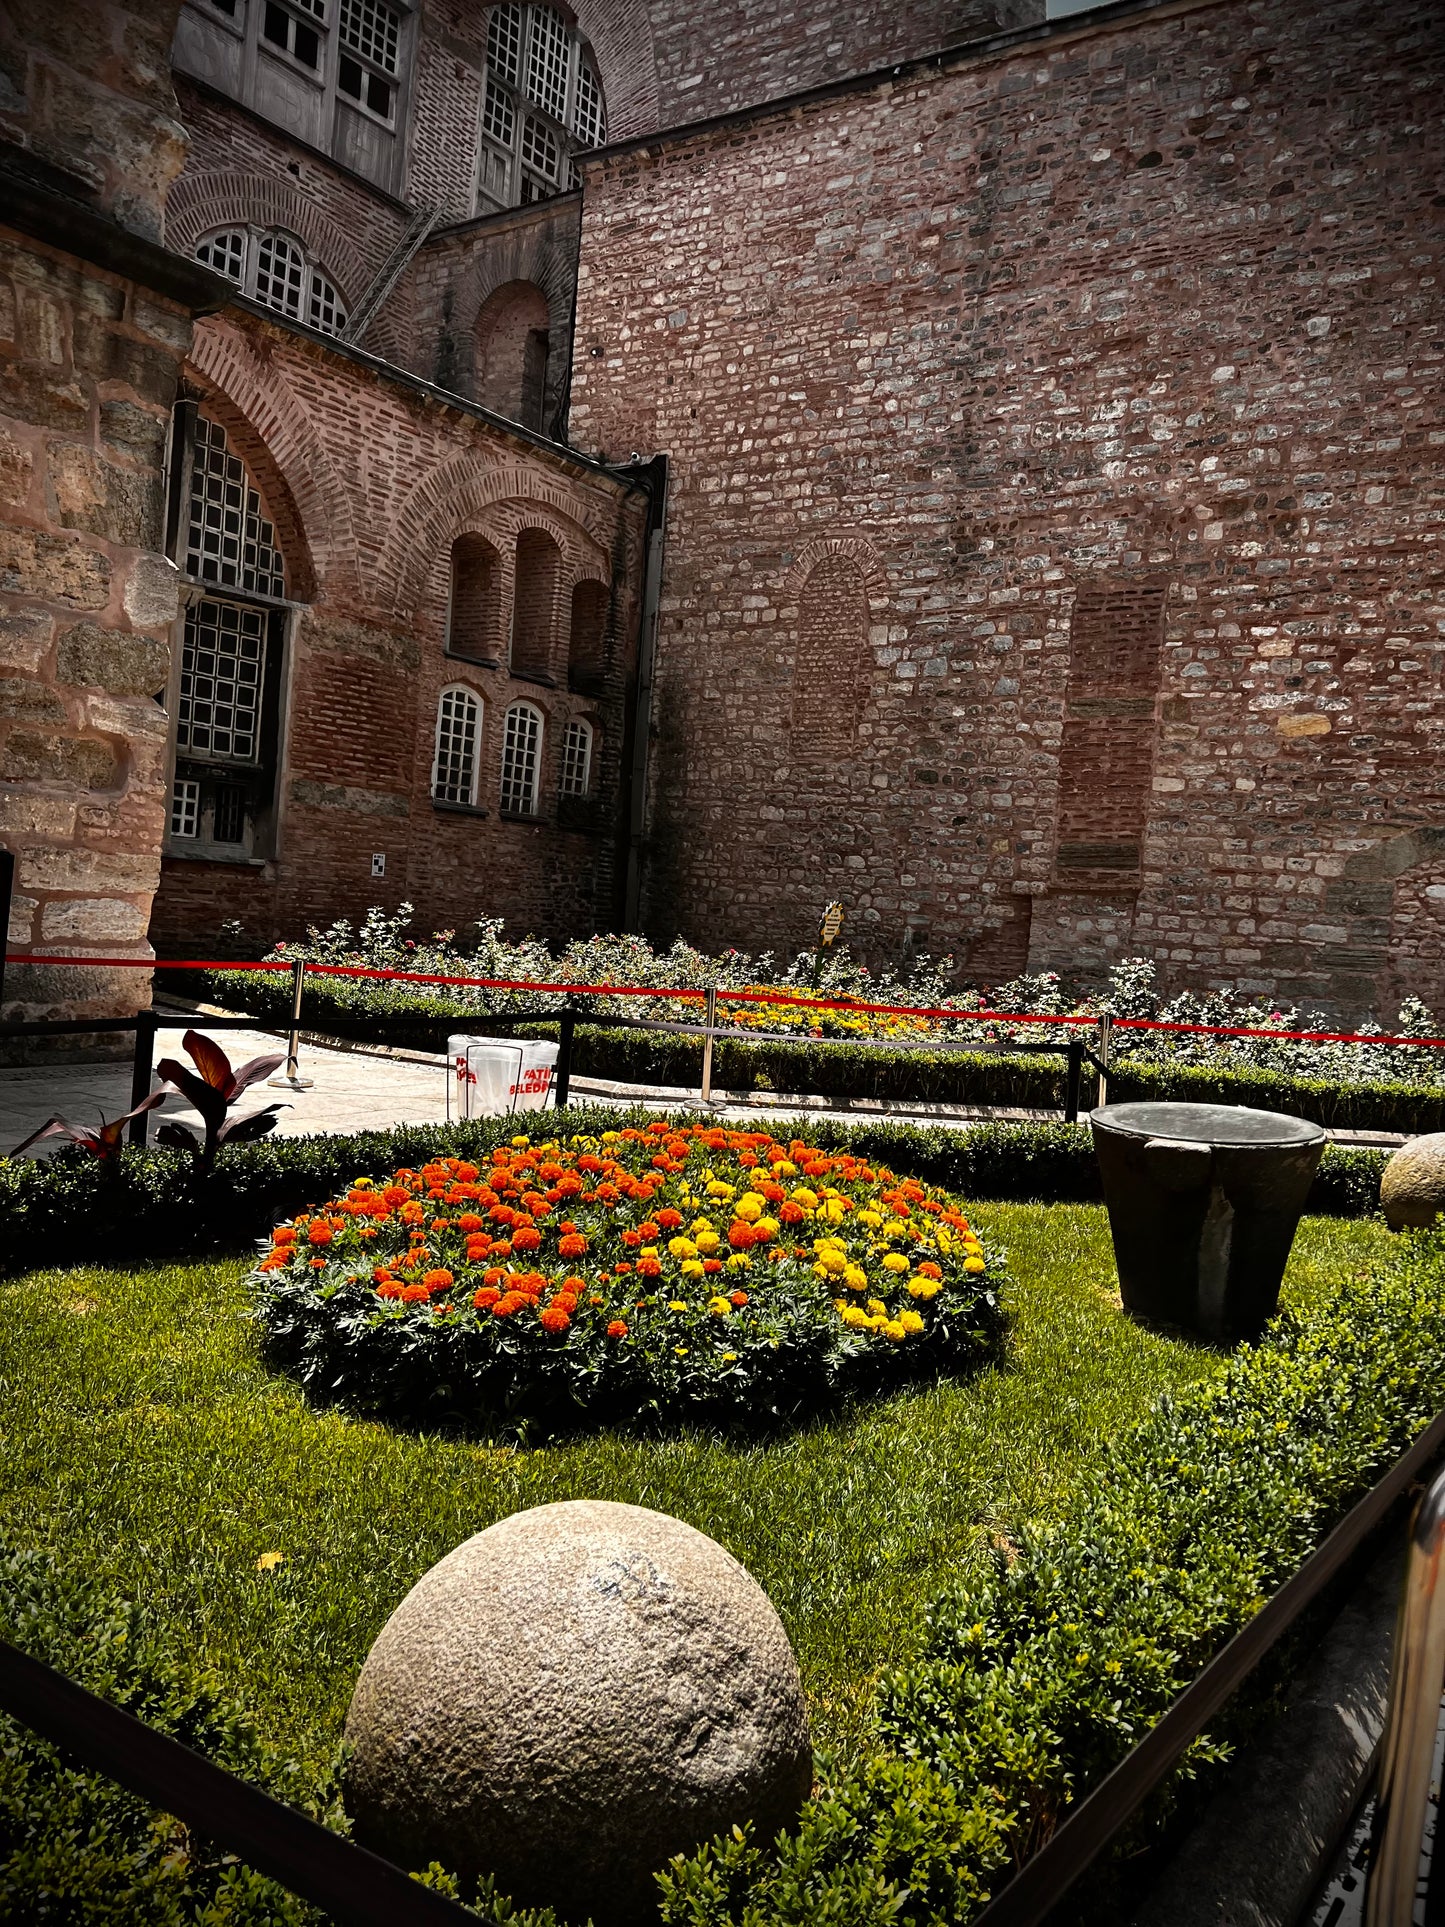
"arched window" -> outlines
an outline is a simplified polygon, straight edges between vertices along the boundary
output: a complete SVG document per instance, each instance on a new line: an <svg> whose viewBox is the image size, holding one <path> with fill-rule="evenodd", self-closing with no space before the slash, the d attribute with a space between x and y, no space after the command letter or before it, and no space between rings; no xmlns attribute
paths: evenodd
<svg viewBox="0 0 1445 1927"><path fill-rule="evenodd" d="M532 528L519 532L516 548L513 616L510 658L514 674L545 679L552 674L553 648L561 557L559 546L544 530Z"/></svg>
<svg viewBox="0 0 1445 1927"><path fill-rule="evenodd" d="M532 282L514 281L497 288L480 309L476 326L476 398L483 405L510 419L539 430L543 427L550 334L550 314L545 294Z"/></svg>
<svg viewBox="0 0 1445 1927"><path fill-rule="evenodd" d="M465 534L456 539L452 547L447 647L452 654L493 662L500 661L501 647L500 557L494 547L481 535Z"/></svg>
<svg viewBox="0 0 1445 1927"><path fill-rule="evenodd" d="M588 579L576 584L572 592L568 664L569 684L574 688L591 693L600 688L605 672L605 642L609 597L608 586L602 582Z"/></svg>
<svg viewBox="0 0 1445 1927"><path fill-rule="evenodd" d="M452 685L442 690L438 703L432 779L432 797L437 802L472 806L476 803L482 711L481 699L462 685Z"/></svg>
<svg viewBox="0 0 1445 1927"><path fill-rule="evenodd" d="M565 734L562 749L560 792L563 797L584 797L589 793L593 742L593 731L591 725L580 719L569 722Z"/></svg>
<svg viewBox="0 0 1445 1927"><path fill-rule="evenodd" d="M536 815L543 720L540 710L528 703L518 702L508 708L505 718L501 779L501 807L504 814L523 816Z"/></svg>
<svg viewBox="0 0 1445 1927"><path fill-rule="evenodd" d="M247 295L275 311L333 336L343 333L347 319L342 295L297 238L279 231L237 227L217 231L202 241L195 251L196 259L234 282Z"/></svg>
<svg viewBox="0 0 1445 1927"><path fill-rule="evenodd" d="M854 745L870 689L872 661L868 635L869 609L866 582L857 561L844 553L828 553L808 573L800 590L790 723L794 754L845 752Z"/></svg>
<svg viewBox="0 0 1445 1927"><path fill-rule="evenodd" d="M175 761L169 834L174 853L260 854L268 842L273 814L282 662L285 645L286 572L276 533L254 481L219 421L196 416L183 566L190 588L184 593L177 677L173 691Z"/></svg>
<svg viewBox="0 0 1445 1927"><path fill-rule="evenodd" d="M606 141L606 111L596 65L586 41L555 7L549 5L497 4L490 9L479 149L477 212L485 212L542 200L581 183L571 155Z"/></svg>

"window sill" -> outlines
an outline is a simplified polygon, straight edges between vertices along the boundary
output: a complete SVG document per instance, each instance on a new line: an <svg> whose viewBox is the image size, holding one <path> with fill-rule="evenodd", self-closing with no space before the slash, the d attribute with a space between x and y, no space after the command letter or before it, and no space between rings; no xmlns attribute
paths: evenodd
<svg viewBox="0 0 1445 1927"><path fill-rule="evenodd" d="M486 818L491 813L487 808L472 804L459 803L433 797L431 801L432 808L439 813L454 814L476 818Z"/></svg>
<svg viewBox="0 0 1445 1927"><path fill-rule="evenodd" d="M505 665L500 657L477 656L448 647L443 651L446 659L466 664L472 667L491 670L502 670Z"/></svg>
<svg viewBox="0 0 1445 1927"><path fill-rule="evenodd" d="M513 680L527 683L550 689L557 689L557 680L549 674L542 674L524 671L511 667L510 672Z"/></svg>
<svg viewBox="0 0 1445 1927"><path fill-rule="evenodd" d="M220 846L199 846L187 847L168 841L163 850L164 857L187 861L201 862L253 869L265 869L269 859Z"/></svg>
<svg viewBox="0 0 1445 1927"><path fill-rule="evenodd" d="M545 827L546 819L537 812L525 813L504 809L499 810L499 820L506 822L541 827Z"/></svg>

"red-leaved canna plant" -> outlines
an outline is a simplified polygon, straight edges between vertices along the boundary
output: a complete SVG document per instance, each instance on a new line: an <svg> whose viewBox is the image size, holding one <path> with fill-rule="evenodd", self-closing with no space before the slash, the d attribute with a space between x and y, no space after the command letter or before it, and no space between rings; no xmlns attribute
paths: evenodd
<svg viewBox="0 0 1445 1927"><path fill-rule="evenodd" d="M102 1116L99 1127L77 1126L56 1114L11 1152L10 1157L18 1157L31 1146L50 1137L65 1137L80 1145L107 1167L118 1170L120 1149L125 1128L134 1118L157 1107L171 1093L161 1090L153 1093L139 1105L118 1118L108 1121Z"/></svg>
<svg viewBox="0 0 1445 1927"><path fill-rule="evenodd" d="M195 1066L194 1072L174 1059L163 1059L157 1066L157 1074L194 1105L206 1126L203 1140L188 1126L169 1119L156 1130L157 1141L187 1150L194 1157L198 1176L209 1172L222 1145L256 1140L274 1129L277 1111L287 1107L279 1101L245 1117L227 1121L227 1112L246 1089L267 1076L285 1061L285 1052L258 1056L233 1072L228 1056L216 1042L192 1030L185 1033L183 1046Z"/></svg>

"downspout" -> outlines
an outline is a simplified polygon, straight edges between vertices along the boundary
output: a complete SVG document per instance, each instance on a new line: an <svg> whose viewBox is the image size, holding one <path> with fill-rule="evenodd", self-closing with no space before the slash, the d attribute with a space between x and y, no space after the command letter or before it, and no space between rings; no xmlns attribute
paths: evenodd
<svg viewBox="0 0 1445 1927"><path fill-rule="evenodd" d="M640 464L632 472L647 486L649 498L643 591L640 617L636 690L632 722L631 760L628 784L628 840L625 879L623 928L630 933L639 929L648 813L648 780L658 614L663 564L668 480L668 456L659 453L648 464Z"/></svg>

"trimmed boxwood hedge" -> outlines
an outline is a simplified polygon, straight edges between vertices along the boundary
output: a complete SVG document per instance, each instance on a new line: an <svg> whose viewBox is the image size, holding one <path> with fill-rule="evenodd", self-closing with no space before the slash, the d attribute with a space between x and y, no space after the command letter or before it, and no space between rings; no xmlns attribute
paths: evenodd
<svg viewBox="0 0 1445 1927"><path fill-rule="evenodd" d="M356 1178L445 1155L485 1159L491 1148L526 1127L521 1120L501 1118L447 1126L406 1126L383 1132L268 1140L226 1149L210 1177L198 1182L186 1154L161 1148L123 1151L116 1170L104 1172L87 1152L70 1148L47 1160L0 1160L0 1274L82 1262L175 1259L224 1251L241 1252L297 1212L319 1204ZM826 1149L848 1150L973 1201L1098 1202L1103 1191L1087 1125L982 1123L963 1131L940 1126L807 1120L808 1139ZM1375 1209L1386 1152L1328 1146L1309 1195L1307 1211L1343 1217L1365 1216ZM657 1118L652 1111L590 1107L546 1114L546 1132L644 1127Z"/></svg>
<svg viewBox="0 0 1445 1927"><path fill-rule="evenodd" d="M907 1052L850 1042L763 1043L720 1036L714 1047L713 1079L716 1089L1043 1110L1062 1110L1065 1084L1064 1059L1027 1053ZM1335 1129L1376 1130L1410 1134L1445 1130L1445 1087L1385 1081L1353 1084L1299 1077L1251 1066L1232 1069L1125 1060L1110 1073L1109 1100L1166 1099L1223 1103L1283 1111ZM441 1047L441 1019L462 1030L485 1031L486 1013L422 987L337 978L310 978L305 991L304 1020L326 1034L435 1050ZM628 1083L694 1088L700 1083L702 1044L694 1038L582 1023L575 1034L573 1073ZM290 1019L290 979L259 973L198 973L189 987L227 1006L280 1022ZM380 1016L416 1018L415 1027L389 1025L383 1037L371 1021ZM555 1038L556 1025L540 1022L526 1026L530 1034ZM1096 1081L1091 1071L1083 1083L1083 1102L1095 1101Z"/></svg>

